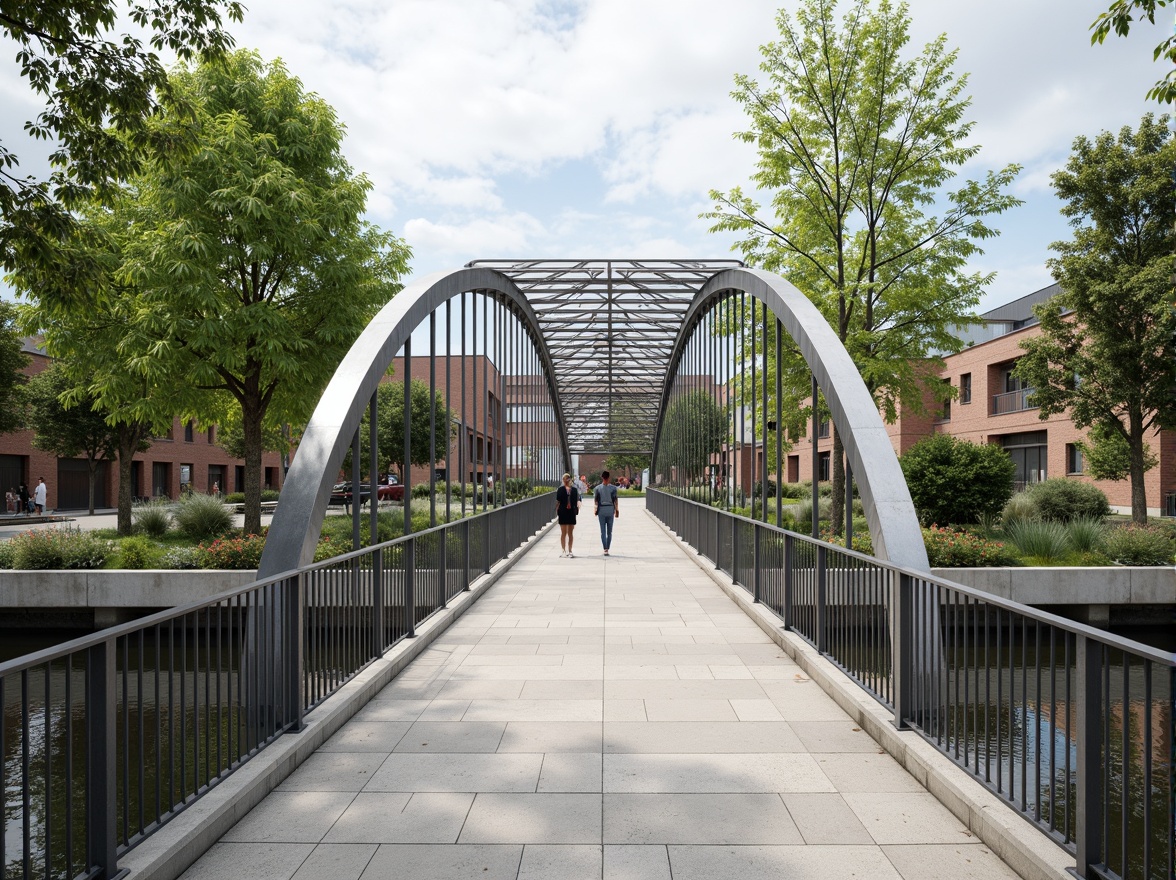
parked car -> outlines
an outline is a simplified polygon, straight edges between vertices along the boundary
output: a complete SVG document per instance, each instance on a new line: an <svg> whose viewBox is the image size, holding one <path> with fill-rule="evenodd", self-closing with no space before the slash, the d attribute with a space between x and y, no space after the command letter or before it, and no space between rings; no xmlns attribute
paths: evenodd
<svg viewBox="0 0 1176 880"><path fill-rule="evenodd" d="M331 505L337 505L350 506L353 502L353 495L352 484L349 482L343 482L334 485L329 503ZM371 494L371 489L370 485L364 484L360 484L359 490L361 506L365 504L370 500Z"/></svg>
<svg viewBox="0 0 1176 880"><path fill-rule="evenodd" d="M378 500L382 501L386 500L391 501L403 501L404 495L404 486L398 483L391 484L382 484L377 487L377 496Z"/></svg>

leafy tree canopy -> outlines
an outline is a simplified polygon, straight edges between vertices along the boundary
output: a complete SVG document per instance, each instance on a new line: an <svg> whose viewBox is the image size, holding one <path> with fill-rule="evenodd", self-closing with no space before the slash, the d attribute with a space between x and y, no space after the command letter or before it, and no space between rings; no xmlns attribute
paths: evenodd
<svg viewBox="0 0 1176 880"><path fill-rule="evenodd" d="M280 62L265 64L254 52L228 54L222 63L178 68L170 77L171 88L193 108L193 118L166 109L150 121L149 130L162 136L193 126L198 148L169 162L149 161L112 208L121 260L115 276L132 298L127 311L128 337L123 344L136 374L153 384L172 386L176 411L205 423L216 422L228 395L240 409L245 455L245 529L260 530L260 480L263 424L304 423L339 361L376 311L396 293L410 253L404 242L362 221L370 181L352 170L341 153L343 129L329 105L304 89Z"/></svg>
<svg viewBox="0 0 1176 880"><path fill-rule="evenodd" d="M0 299L0 434L15 431L24 427L24 416L21 405L20 390L27 380L23 370L31 360L23 351L23 340L17 321L17 308L11 303Z"/></svg>
<svg viewBox="0 0 1176 880"><path fill-rule="evenodd" d="M1041 327L1039 335L1022 343L1025 353L1015 369L1033 391L1042 418L1068 411L1076 426L1118 432L1129 446L1133 520L1146 522L1146 435L1155 428L1176 423L1176 399L1173 395L1173 370L1176 363L1176 321L1171 302L1171 258L1176 207L1172 200L1170 173L1176 165L1176 146L1165 115L1157 119L1148 113L1134 132L1126 126L1116 135L1103 131L1093 140L1078 136L1066 166L1051 177L1074 231L1072 240L1052 243L1051 249L1058 255L1047 262L1062 291L1036 310Z"/></svg>
<svg viewBox="0 0 1176 880"><path fill-rule="evenodd" d="M671 401L667 409L659 435L657 455L657 472L668 477L672 468L678 471L677 483L688 485L691 481L701 478L712 455L720 453L728 434L728 419L725 409L705 390L687 391Z"/></svg>
<svg viewBox="0 0 1176 880"><path fill-rule="evenodd" d="M226 20L240 22L244 7L236 0L154 0L150 4L133 0L125 6L112 0L25 2L21 0L0 0L0 33L17 44L15 58L22 76L45 102L44 110L25 126L31 138L52 143L53 171L47 181L19 175L19 159L11 145L0 143L0 259L13 268L28 260L52 264L58 247L69 243L73 206L107 194L111 185L134 174L145 155L173 152L187 143L181 128L161 139L148 123L164 106L183 113L185 107L173 90L157 53L164 52L183 60L217 60L233 43L222 26ZM147 37L112 34L123 14Z"/></svg>
<svg viewBox="0 0 1176 880"><path fill-rule="evenodd" d="M776 18L780 39L762 46L761 80L738 74L733 96L747 114L750 126L736 136L759 150L754 186L771 200L766 210L740 188L710 192L716 207L702 216L713 221L711 229L743 236L735 245L749 264L782 273L812 300L837 332L887 419L893 422L900 402L911 411L921 410L931 361L940 353L959 349L955 328L972 320L982 291L993 276L968 271L968 261L982 253L979 242L998 234L986 219L1020 203L1006 192L1020 167L1013 165L952 187L959 168L977 155L980 147L969 142L973 123L967 120L967 77L955 74L956 54L941 35L913 57L906 50L911 22L905 5L883 0L854 0L839 23L837 0L803 0L794 18L782 9ZM840 436L834 435L834 520L839 525L843 494ZM798 391L807 396L807 372Z"/></svg>
<svg viewBox="0 0 1176 880"><path fill-rule="evenodd" d="M1168 6L1171 0L1113 0L1107 11L1100 13L1089 29L1093 30L1091 44L1102 44L1112 30L1120 37L1127 36L1133 23L1146 18L1149 23L1154 24L1156 10ZM1148 100L1155 100L1161 103L1170 104L1176 101L1176 72L1169 67L1169 72L1152 86L1146 96ZM1176 64L1176 33L1172 33L1158 44L1153 51L1153 60L1165 59L1170 64Z"/></svg>
<svg viewBox="0 0 1176 880"><path fill-rule="evenodd" d="M434 399L435 415L430 406L429 382L414 377L411 381L410 396L411 439L409 449L409 464L419 467L447 459L455 414L447 408L441 390L437 391ZM403 379L379 384L377 391L377 432L378 460L381 470L389 466L395 466L402 477L405 457L404 436L405 424ZM361 473L367 474L369 458L369 413L365 412L360 429L361 447ZM349 451L343 466L346 473L351 473L351 455ZM449 464L450 473L456 473L457 461ZM435 426L435 436L431 435L430 427Z"/></svg>

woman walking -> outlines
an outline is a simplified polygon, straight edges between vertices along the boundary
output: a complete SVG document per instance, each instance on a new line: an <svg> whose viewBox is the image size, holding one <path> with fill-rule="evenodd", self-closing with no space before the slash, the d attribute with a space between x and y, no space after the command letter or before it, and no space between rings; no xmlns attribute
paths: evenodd
<svg viewBox="0 0 1176 880"><path fill-rule="evenodd" d="M563 484L557 491L556 497L557 503L557 519L560 527L561 557L574 558L573 547L573 534L581 501L579 490L573 485L571 475L566 473L562 477Z"/></svg>

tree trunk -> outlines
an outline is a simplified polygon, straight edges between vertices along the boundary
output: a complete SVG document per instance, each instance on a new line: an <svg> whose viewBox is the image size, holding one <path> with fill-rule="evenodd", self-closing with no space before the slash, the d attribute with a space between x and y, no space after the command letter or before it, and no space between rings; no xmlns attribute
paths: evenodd
<svg viewBox="0 0 1176 880"><path fill-rule="evenodd" d="M836 426L832 426L833 449L831 456L832 485L831 512L832 527L834 535L842 535L844 531L844 490L845 480L844 457L844 447L839 433Z"/></svg>
<svg viewBox="0 0 1176 880"><path fill-rule="evenodd" d="M95 512L95 489L98 458L90 454L87 459L88 465L88 512L91 517Z"/></svg>
<svg viewBox="0 0 1176 880"><path fill-rule="evenodd" d="M242 424L244 439L245 464L244 469L244 516L243 535L261 535L261 506L262 442L262 414L260 404L255 400L246 399L241 402L242 410Z"/></svg>
<svg viewBox="0 0 1176 880"><path fill-rule="evenodd" d="M132 486L133 455L137 452L141 438L142 428L120 424L118 428L118 462L119 474L117 516L117 531L120 536L130 536L133 530L131 486Z"/></svg>
<svg viewBox="0 0 1176 880"><path fill-rule="evenodd" d="M1147 523L1147 507L1146 496L1144 450L1145 445L1142 414L1132 412L1129 416L1130 435L1129 439L1130 451L1130 469L1132 522L1143 525Z"/></svg>

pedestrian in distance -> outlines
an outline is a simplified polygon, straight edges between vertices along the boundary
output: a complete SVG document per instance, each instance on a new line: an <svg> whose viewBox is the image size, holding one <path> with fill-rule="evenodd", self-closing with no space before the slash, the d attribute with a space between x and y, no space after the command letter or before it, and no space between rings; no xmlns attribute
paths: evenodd
<svg viewBox="0 0 1176 880"><path fill-rule="evenodd" d="M588 495L588 487L585 475L581 474L578 479L574 481L574 485L580 493L582 497Z"/></svg>
<svg viewBox="0 0 1176 880"><path fill-rule="evenodd" d="M38 516L42 515L45 511L47 499L47 487L43 477L38 479L38 484L34 491L34 499L35 511Z"/></svg>
<svg viewBox="0 0 1176 880"><path fill-rule="evenodd" d="M10 514L15 514L17 505L17 495L15 487L11 487L6 493L6 502L7 512Z"/></svg>
<svg viewBox="0 0 1176 880"><path fill-rule="evenodd" d="M619 517L617 488L610 483L610 474L607 470L601 474L602 483L596 487L594 493L595 511L600 525L603 555L609 555L612 538L614 519Z"/></svg>
<svg viewBox="0 0 1176 880"><path fill-rule="evenodd" d="M28 489L26 484L22 482L19 486L18 493L20 504L20 515L27 516L29 511L30 497Z"/></svg>
<svg viewBox="0 0 1176 880"><path fill-rule="evenodd" d="M557 489L556 497L557 503L557 520L560 527L561 557L574 558L573 543L576 520L581 504L581 495L572 481L570 474L565 473L562 478L563 485Z"/></svg>

